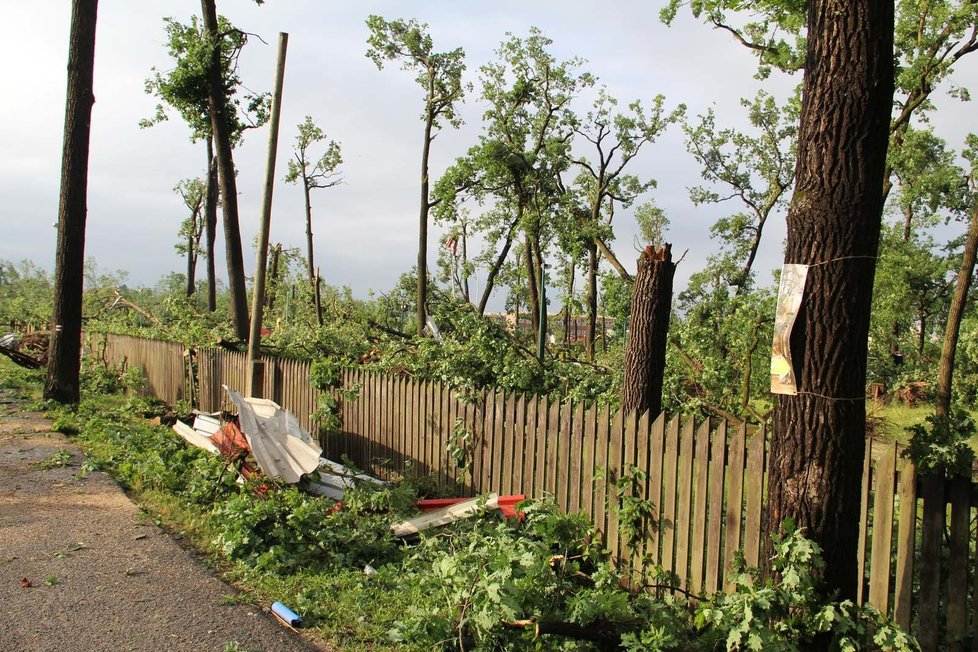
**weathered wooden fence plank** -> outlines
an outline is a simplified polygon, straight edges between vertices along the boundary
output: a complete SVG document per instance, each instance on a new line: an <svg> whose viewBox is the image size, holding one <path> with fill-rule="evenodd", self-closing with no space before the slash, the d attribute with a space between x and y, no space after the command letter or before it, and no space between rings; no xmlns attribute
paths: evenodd
<svg viewBox="0 0 978 652"><path fill-rule="evenodd" d="M733 589L734 584L728 579L730 575L729 570L734 560L736 552L741 549L741 530L743 511L743 496L746 430L746 423L736 426L728 440L728 454L724 536L724 550L723 563L721 571L725 579L723 583L724 589L728 591Z"/></svg>
<svg viewBox="0 0 978 652"><path fill-rule="evenodd" d="M692 507L692 493L694 481L693 474L693 462L695 423L693 418L687 418L684 423L679 446L679 455L676 536L676 555L675 572L679 580L679 586L685 590L688 586L688 578L690 554L689 548Z"/></svg>
<svg viewBox="0 0 978 652"><path fill-rule="evenodd" d="M969 562L970 517L971 507L971 483L969 479L957 477L950 482L950 499L951 507L949 553L948 557L947 616L947 640L949 650L964 652L966 648L964 641L968 631L968 611L967 606L969 571L972 567Z"/></svg>
<svg viewBox="0 0 978 652"><path fill-rule="evenodd" d="M942 628L939 618L939 607L941 595L941 576L939 563L922 563L919 575L917 638L922 650L937 650ZM921 494L924 502L921 529L921 560L936 560L940 559L946 512L944 490L944 478L940 476L925 476L922 481Z"/></svg>
<svg viewBox="0 0 978 652"><path fill-rule="evenodd" d="M747 446L747 453L746 472L748 481L745 486L746 501L744 539L744 548L745 562L752 567L757 567L761 558L762 536L761 532L762 524L762 509L765 463L765 442L766 437L764 428L757 428L750 436Z"/></svg>
<svg viewBox="0 0 978 652"><path fill-rule="evenodd" d="M670 419L667 426L663 460L662 518L660 523L661 557L660 563L664 570L672 573L675 569L674 555L675 549L677 473L680 422L678 415Z"/></svg>
<svg viewBox="0 0 978 652"><path fill-rule="evenodd" d="M891 441L881 447L874 474L875 485L873 513L872 550L870 573L869 602L883 613L887 613L889 604L890 557L892 540L892 524L894 497L896 448Z"/></svg>
<svg viewBox="0 0 978 652"><path fill-rule="evenodd" d="M698 429L695 436L694 471L695 480L692 541L690 569L690 589L692 593L699 595L703 591L705 573L706 532L708 509L708 489L710 438L710 425L708 420L704 420Z"/></svg>
<svg viewBox="0 0 978 652"><path fill-rule="evenodd" d="M710 470L710 487L707 530L707 551L705 589L709 593L714 593L722 586L720 578L725 569L721 565L724 486L724 479L726 468L726 423L724 420L714 432L711 449Z"/></svg>
<svg viewBox="0 0 978 652"><path fill-rule="evenodd" d="M916 474L912 460L904 459L899 466L899 520L897 536L897 556L894 595L894 620L904 629L909 630L911 623L911 605L913 586L913 562L916 528L917 511Z"/></svg>

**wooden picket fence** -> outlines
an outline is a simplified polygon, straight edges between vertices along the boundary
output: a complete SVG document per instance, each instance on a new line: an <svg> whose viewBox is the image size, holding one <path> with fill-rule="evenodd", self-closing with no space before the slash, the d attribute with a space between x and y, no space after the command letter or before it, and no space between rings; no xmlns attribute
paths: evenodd
<svg viewBox="0 0 978 652"><path fill-rule="evenodd" d="M603 533L608 547L624 572L635 572L637 555L647 555L678 578L680 587L696 595L732 588L727 571L739 549L749 565L758 565L762 555L767 468L767 434L764 429L720 420L614 413L607 408L535 396L491 391L463 394L436 382L348 369L341 374L338 407L341 429L319 434L326 457L349 460L383 479L411 475L429 478L447 491L467 495L496 491L502 494L552 495L562 510L588 514ZM858 550L859 602L872 604L916 635L924 650L978 650L978 601L976 484L965 479L949 482L920 477L893 442L869 442L864 468ZM102 355L107 362L143 366L149 386L162 398L185 397L196 383L199 408L209 412L228 407L221 385L242 390L246 372L244 354L205 348L186 356L179 345L109 335ZM267 356L263 394L296 413L304 428L318 429L313 417L319 394L310 384L311 362ZM618 486L654 505L654 523L647 538L632 543L628 524L619 521L616 493Z"/></svg>

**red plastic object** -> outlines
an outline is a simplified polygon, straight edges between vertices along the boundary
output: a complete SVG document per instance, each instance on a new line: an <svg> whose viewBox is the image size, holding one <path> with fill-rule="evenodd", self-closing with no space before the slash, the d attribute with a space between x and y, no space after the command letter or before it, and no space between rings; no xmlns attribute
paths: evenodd
<svg viewBox="0 0 978 652"><path fill-rule="evenodd" d="M415 503L421 512L429 512L444 508L471 499L469 498L442 498L438 499L427 499L419 500ZM506 518L522 518L522 514L518 515L515 508L516 504L526 499L526 494L521 494L517 495L501 496L498 499L499 508Z"/></svg>

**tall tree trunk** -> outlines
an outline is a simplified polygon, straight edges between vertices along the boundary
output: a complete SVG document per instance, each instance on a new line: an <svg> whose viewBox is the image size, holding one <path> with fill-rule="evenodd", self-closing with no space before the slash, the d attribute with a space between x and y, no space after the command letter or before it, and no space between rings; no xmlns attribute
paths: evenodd
<svg viewBox="0 0 978 652"><path fill-rule="evenodd" d="M87 185L92 107L94 103L93 76L97 13L97 0L73 0L68 56L68 72L59 205L52 334L49 342L47 374L43 397L62 403L77 403L79 399L79 383L85 230L87 214Z"/></svg>
<svg viewBox="0 0 978 652"><path fill-rule="evenodd" d="M279 287L279 272L280 260L282 252L282 243L277 243L272 247L270 252L269 277L268 291L266 293L265 301L266 313L271 314Z"/></svg>
<svg viewBox="0 0 978 652"><path fill-rule="evenodd" d="M469 281L468 276L467 269L467 228L465 223L463 221L461 234L462 242L462 281L463 285L462 289L465 302L471 302Z"/></svg>
<svg viewBox="0 0 978 652"><path fill-rule="evenodd" d="M195 272L197 259L196 252L198 244L194 236L195 235L197 220L199 217L196 212L193 217L194 223L188 237L188 247L187 256L188 262L187 275L186 294L189 298L196 292L195 279Z"/></svg>
<svg viewBox="0 0 978 652"><path fill-rule="evenodd" d="M207 185L205 207L205 229L207 269L207 309L211 312L216 311L216 278L215 245L217 222L218 182L217 164L213 152L213 140L210 136L207 141Z"/></svg>
<svg viewBox="0 0 978 652"><path fill-rule="evenodd" d="M564 321L564 343L568 344L570 340L569 332L572 306L576 276L576 267L572 257L569 261L569 273L567 294L565 298Z"/></svg>
<svg viewBox="0 0 978 652"><path fill-rule="evenodd" d="M428 217L431 204L429 200L429 158L434 116L429 106L426 115L421 166L421 190L417 268L417 306L416 310L417 328L417 336L421 337L426 324L427 316L427 296L428 290L427 261ZM429 87L429 103L435 89Z"/></svg>
<svg viewBox="0 0 978 652"><path fill-rule="evenodd" d="M528 312L530 316L531 328L532 334L537 335L539 324L539 298L532 242L529 233L524 233L524 264L527 274L528 306Z"/></svg>
<svg viewBox="0 0 978 652"><path fill-rule="evenodd" d="M978 252L978 203L973 208L961 265L957 276L955 288L949 311L939 367L936 394L936 416L940 417L949 415L951 400L952 382L959 331L975 269Z"/></svg>
<svg viewBox="0 0 978 652"><path fill-rule="evenodd" d="M221 71L220 35L218 31L218 21L215 0L201 0L204 27L212 44L207 73L208 87L208 106L210 114L212 132L215 139L223 217L232 323L237 337L242 340L247 340L249 335L249 316L239 221L236 184L231 141L231 129L225 104L224 82Z"/></svg>
<svg viewBox="0 0 978 652"><path fill-rule="evenodd" d="M593 360L595 355L596 327L598 305L597 280L598 258L596 245L590 241L587 245L588 258L587 295L587 320L585 338L585 355L588 360Z"/></svg>
<svg viewBox="0 0 978 652"><path fill-rule="evenodd" d="M534 255L536 270L536 275L539 284L538 297L538 304L535 308L538 315L537 348L537 356L540 361L544 361L546 343L548 331L548 317L547 308L545 263L543 259L543 253L539 241L535 241Z"/></svg>
<svg viewBox="0 0 978 652"><path fill-rule="evenodd" d="M494 288L496 278L511 248L514 236L514 231L521 218L518 214L515 220L509 225L503 247L493 264L488 273L484 289L478 307L478 312L480 316L484 316L488 301Z"/></svg>
<svg viewBox="0 0 978 652"><path fill-rule="evenodd" d="M790 341L799 394L779 396L773 418L768 530L776 533L788 517L822 548L825 560L824 577L827 591L839 590L842 598L856 598L856 555L860 486L865 448L865 386L871 297L881 223L882 189L893 88L893 0L813 0L809 3L807 54L798 144L796 188L789 211L785 262L810 265L807 287Z"/></svg>
<svg viewBox="0 0 978 652"><path fill-rule="evenodd" d="M639 257L632 291L628 338L625 353L625 363L622 396L622 413L634 411L641 413L648 411L650 420L654 420L661 411L663 379L664 375L668 332L671 310L675 265L672 260L670 244L665 244L656 251L649 245Z"/></svg>
<svg viewBox="0 0 978 652"><path fill-rule="evenodd" d="M315 283L316 271L314 263L314 249L312 223L311 200L309 183L304 173L303 176L303 182L305 206L306 229L307 249L307 272L309 281L311 286Z"/></svg>

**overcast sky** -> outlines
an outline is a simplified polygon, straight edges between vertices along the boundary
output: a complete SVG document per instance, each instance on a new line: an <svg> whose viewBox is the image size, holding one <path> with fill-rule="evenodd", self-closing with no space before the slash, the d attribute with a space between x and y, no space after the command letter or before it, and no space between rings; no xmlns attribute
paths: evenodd
<svg viewBox="0 0 978 652"><path fill-rule="evenodd" d="M411 74L393 65L380 71L365 57L368 14L427 21L437 49L465 48L469 80L477 83L478 71L508 31L523 36L534 25L554 40L553 51L560 59L577 55L621 103L665 94L668 109L684 102L693 116L715 105L722 126L744 124L739 98L753 96L758 87L751 55L728 37L683 15L671 29L658 23L659 3L635 1L549 0L329 2L306 0L270 0L260 8L250 0L218 0L218 10L242 30L256 34L242 54L240 75L246 87L260 92L272 88L278 31L290 33L271 238L288 246L305 246L301 188L281 182L298 123L308 114L343 148L343 185L314 193L314 231L318 262L328 283L350 286L359 297L370 289L387 290L415 263L422 92ZM179 180L203 174L205 145L190 143L188 128L176 117L150 129L140 129L137 121L152 114L156 101L142 90L152 67L169 68L162 18L169 15L184 23L201 8L197 0L100 0L98 20L86 252L104 270L127 269L131 284L152 284L165 273L185 269L173 246L184 209L172 188ZM5 37L0 42L0 78L4 91L0 109L0 223L0 259L29 259L52 268L60 170L70 2L66 0L1 1ZM649 196L665 209L672 223L667 236L677 254L690 249L678 271L680 287L717 245L709 240L709 226L734 206L693 207L687 189L699 182L699 171L675 127L637 159L633 172L659 182ZM253 240L257 228L267 149L267 129L249 132L235 156L247 270L254 268ZM433 144L432 179L477 141L482 111L477 86L461 109L466 125L458 131L445 130ZM781 215L769 229L757 266L763 282L780 262L785 220ZM634 269L636 228L630 211L616 214L616 254ZM939 126L958 136L967 126L970 107L950 106ZM781 75L765 88L783 97L793 82ZM432 235L430 264L434 264L437 240ZM962 74L975 78L974 61Z"/></svg>

